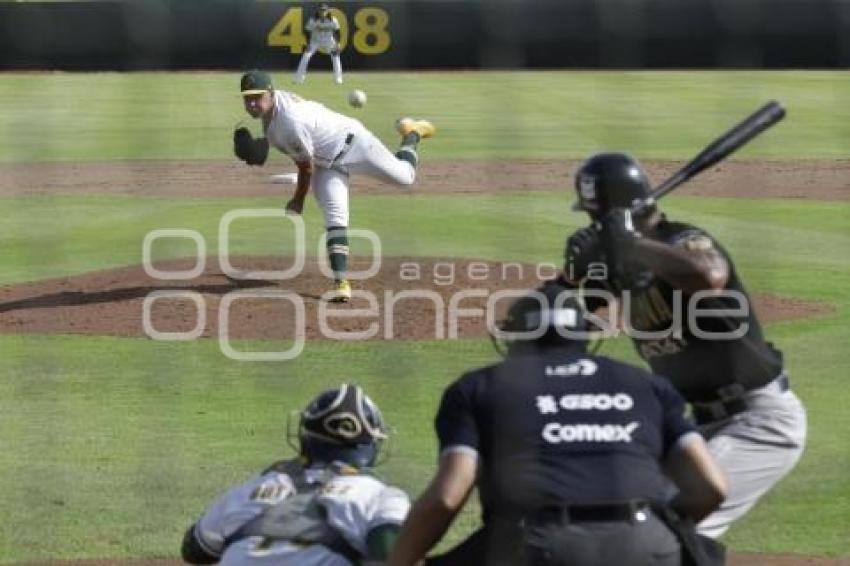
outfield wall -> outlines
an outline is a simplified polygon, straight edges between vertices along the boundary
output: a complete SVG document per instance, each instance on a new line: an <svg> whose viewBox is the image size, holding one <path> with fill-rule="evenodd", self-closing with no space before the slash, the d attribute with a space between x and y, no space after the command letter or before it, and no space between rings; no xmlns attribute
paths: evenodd
<svg viewBox="0 0 850 566"><path fill-rule="evenodd" d="M850 2L843 0L418 0L410 1L332 3L342 24L346 69L467 68L825 68L850 66ZM0 2L0 68L90 70L241 68L251 67L290 68L297 64L305 39L301 30L319 3L299 3L262 0L133 0L122 2ZM317 57L312 68L329 66L327 57Z"/></svg>

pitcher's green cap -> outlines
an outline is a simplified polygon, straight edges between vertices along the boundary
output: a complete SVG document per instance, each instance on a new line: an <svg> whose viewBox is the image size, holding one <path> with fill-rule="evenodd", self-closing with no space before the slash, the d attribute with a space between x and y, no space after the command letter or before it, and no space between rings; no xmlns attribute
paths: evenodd
<svg viewBox="0 0 850 566"><path fill-rule="evenodd" d="M273 89L271 78L269 74L259 70L251 70L243 75L240 82L240 88L242 96L260 94Z"/></svg>

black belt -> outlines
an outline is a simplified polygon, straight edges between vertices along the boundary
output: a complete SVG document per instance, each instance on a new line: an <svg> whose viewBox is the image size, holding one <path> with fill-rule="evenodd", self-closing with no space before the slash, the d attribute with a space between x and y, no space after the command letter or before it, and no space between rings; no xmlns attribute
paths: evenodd
<svg viewBox="0 0 850 566"><path fill-rule="evenodd" d="M594 522L615 522L619 521L640 522L644 521L649 517L650 505L646 500L636 500L631 502L610 504L576 505L544 507L526 516L526 521L536 524Z"/></svg>
<svg viewBox="0 0 850 566"><path fill-rule="evenodd" d="M698 424L704 424L722 420L745 411L748 407L747 401L742 398L729 401L720 401L708 403L694 403L692 407L693 417Z"/></svg>
<svg viewBox="0 0 850 566"><path fill-rule="evenodd" d="M692 403L693 416L698 424L704 424L712 422L720 421L745 411L749 407L746 397L747 393L761 389L774 388L778 392L784 392L790 389L790 382L788 376L783 371L777 378L763 386L752 389L748 391L741 388L739 396L711 402L696 402Z"/></svg>
<svg viewBox="0 0 850 566"><path fill-rule="evenodd" d="M334 164L347 154L351 148L354 137L354 133L349 133L345 139L344 144L342 148L338 154L334 158L331 163Z"/></svg>

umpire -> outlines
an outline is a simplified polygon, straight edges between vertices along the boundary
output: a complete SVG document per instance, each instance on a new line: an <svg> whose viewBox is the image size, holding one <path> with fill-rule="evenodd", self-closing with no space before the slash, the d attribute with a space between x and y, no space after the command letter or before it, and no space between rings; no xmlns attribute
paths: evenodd
<svg viewBox="0 0 850 566"><path fill-rule="evenodd" d="M576 173L577 209L588 213L593 224L574 233L567 241L565 274L571 282L612 292L620 304L624 330L632 339L638 353L656 374L666 376L690 404L702 434L708 439L709 449L729 479L729 494L722 507L699 525L700 533L714 538L722 534L792 469L802 454L806 433L806 415L801 403L790 388L781 352L765 339L746 291L726 250L710 235L694 225L669 220L654 205L647 176L637 161L623 153L600 153L589 158ZM600 278L592 276L600 263L607 273Z"/></svg>
<svg viewBox="0 0 850 566"><path fill-rule="evenodd" d="M483 527L446 555L428 560L428 564L535 565L683 565L680 546L693 545L695 533L677 517L702 518L718 506L725 494L725 480L709 455L704 441L684 415L684 402L666 381L637 368L586 352L584 315L571 290L552 282L519 299L511 307L501 331L509 347L504 362L467 373L445 390L436 420L441 459L435 476L410 513L388 563L393 566L415 565L440 540L476 484L483 509ZM671 491L670 478L680 490L670 504L664 499ZM658 516L664 516L680 533L679 538Z"/></svg>

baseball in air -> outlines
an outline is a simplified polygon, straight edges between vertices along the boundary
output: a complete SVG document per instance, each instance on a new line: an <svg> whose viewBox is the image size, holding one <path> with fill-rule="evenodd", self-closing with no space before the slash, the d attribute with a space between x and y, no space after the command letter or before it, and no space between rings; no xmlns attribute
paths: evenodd
<svg viewBox="0 0 850 566"><path fill-rule="evenodd" d="M348 96L348 102L352 107L359 108L364 107L367 101L367 96L365 92L359 89L355 89L350 92Z"/></svg>

